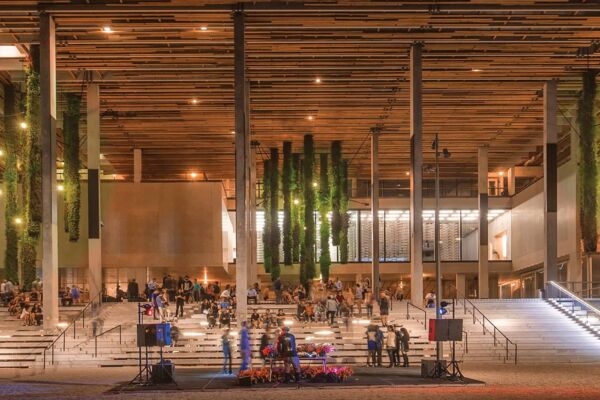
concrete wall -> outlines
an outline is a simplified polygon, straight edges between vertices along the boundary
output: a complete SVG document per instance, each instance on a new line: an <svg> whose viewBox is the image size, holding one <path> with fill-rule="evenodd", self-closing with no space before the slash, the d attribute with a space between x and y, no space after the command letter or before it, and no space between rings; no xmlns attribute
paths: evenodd
<svg viewBox="0 0 600 400"><path fill-rule="evenodd" d="M511 221L512 229L511 251L514 270L517 271L543 263L544 237L544 217L543 181L540 180L514 197ZM558 181L558 257L570 256L569 268L576 268L576 257L571 256L577 252L577 245L576 232L577 228L576 179L576 171L572 163L568 163L559 168Z"/></svg>

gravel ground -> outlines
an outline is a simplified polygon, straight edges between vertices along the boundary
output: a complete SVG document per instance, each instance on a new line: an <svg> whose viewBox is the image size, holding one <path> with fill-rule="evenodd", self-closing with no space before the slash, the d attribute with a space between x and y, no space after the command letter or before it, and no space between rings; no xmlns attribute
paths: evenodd
<svg viewBox="0 0 600 400"><path fill-rule="evenodd" d="M161 399L175 395L177 399L244 400L278 400L282 399L291 400L299 399L304 400L348 400L369 398L369 400L400 399L439 400L441 395L445 399L477 400L486 399L566 399L570 400L587 399L600 399L600 364L580 364L578 365L518 365L469 365L462 368L465 376L485 382L485 386L457 387L401 387L339 388L302 388L237 389L217 391L169 391L147 391L131 393L115 393L112 389L121 382L129 381L136 373L135 368L66 368L42 371L30 370L0 370L0 399L96 399L100 398L115 399Z"/></svg>

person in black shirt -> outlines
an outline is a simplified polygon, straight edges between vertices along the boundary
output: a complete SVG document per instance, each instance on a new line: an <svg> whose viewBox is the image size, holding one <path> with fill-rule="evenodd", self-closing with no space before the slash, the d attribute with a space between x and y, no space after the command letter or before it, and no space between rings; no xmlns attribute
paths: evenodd
<svg viewBox="0 0 600 400"><path fill-rule="evenodd" d="M138 301L139 297L139 288L138 284L135 279L132 279L128 284L127 291L128 301L130 302L134 302Z"/></svg>
<svg viewBox="0 0 600 400"><path fill-rule="evenodd" d="M260 340L259 353L260 357L263 361L263 366L266 365L267 359L267 357L263 354L263 350L267 347L268 347L271 341L270 332L271 331L267 328L262 335Z"/></svg>
<svg viewBox="0 0 600 400"><path fill-rule="evenodd" d="M285 372L285 383L288 383L290 379L290 366L293 366L295 374L295 379L296 383L300 383L300 373L301 373L299 361L297 354L295 336L289 332L289 327L285 326L281 329L281 334L278 339L276 348L279 355L283 360Z"/></svg>
<svg viewBox="0 0 600 400"><path fill-rule="evenodd" d="M185 297L183 290L179 289L179 290L176 296L176 306L175 317L183 318L184 311Z"/></svg>
<svg viewBox="0 0 600 400"><path fill-rule="evenodd" d="M260 316L256 309L253 309L253 311L250 318L252 328L259 328L260 322Z"/></svg>

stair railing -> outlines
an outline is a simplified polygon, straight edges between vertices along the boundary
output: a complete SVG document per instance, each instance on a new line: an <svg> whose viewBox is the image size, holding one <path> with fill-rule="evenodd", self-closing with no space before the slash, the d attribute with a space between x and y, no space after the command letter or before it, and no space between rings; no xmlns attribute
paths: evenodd
<svg viewBox="0 0 600 400"><path fill-rule="evenodd" d="M415 305L410 302L407 302L406 319L409 320L410 318L410 309L411 307L424 314L424 318L421 322L418 318L413 318L419 322L423 323L425 331L426 329L427 331L427 322L428 320L427 315L427 311Z"/></svg>
<svg viewBox="0 0 600 400"><path fill-rule="evenodd" d="M119 344L122 344L122 325L120 324L118 325L113 327L100 333L100 334L94 336L94 355L95 359L97 357L98 349L98 338L106 334L114 331L118 329L119 335Z"/></svg>
<svg viewBox="0 0 600 400"><path fill-rule="evenodd" d="M469 312L472 314L473 320L473 324L480 322L482 326L482 331L484 335L488 333L493 334L493 344L495 348L499 344L504 345L505 351L504 360L508 361L512 358L514 359L514 363L517 364L518 360L518 345L510 339L488 318L469 300L464 297L460 298L459 295L461 295L455 287L456 298L455 299L458 306L462 300L463 306L463 311L465 315ZM513 357L510 356L510 348L514 349Z"/></svg>
<svg viewBox="0 0 600 400"><path fill-rule="evenodd" d="M71 322L68 326L64 328L56 338L43 351L43 367L45 370L47 359L47 352L50 351L50 364L54 366L54 354L57 343L62 339L62 350L66 351L66 342L67 332L72 329L73 333L73 338L76 339L77 323L80 319L82 323L82 328L85 328L85 315L89 310L94 311L94 304L101 305L103 291L101 291L91 299Z"/></svg>
<svg viewBox="0 0 600 400"><path fill-rule="evenodd" d="M586 319L590 320L589 319L589 315L591 314L600 320L600 310L588 302L567 289L560 284L553 281L548 281L546 287L546 299L567 299L571 301L571 312L574 313L576 305L586 312Z"/></svg>

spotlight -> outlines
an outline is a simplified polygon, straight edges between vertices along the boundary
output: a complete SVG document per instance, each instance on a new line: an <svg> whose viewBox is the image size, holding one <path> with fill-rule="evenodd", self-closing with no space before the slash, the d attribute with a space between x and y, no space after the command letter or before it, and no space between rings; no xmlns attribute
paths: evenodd
<svg viewBox="0 0 600 400"><path fill-rule="evenodd" d="M21 218L20 217L16 217L15 219L14 217L14 223L17 225L21 225L23 222Z"/></svg>
<svg viewBox="0 0 600 400"><path fill-rule="evenodd" d="M64 192L64 185L60 184L58 185L57 186L57 190L62 192L63 190Z"/></svg>
<svg viewBox="0 0 600 400"><path fill-rule="evenodd" d="M28 126L26 122L21 122L20 124L20 128L25 129L27 129Z"/></svg>

